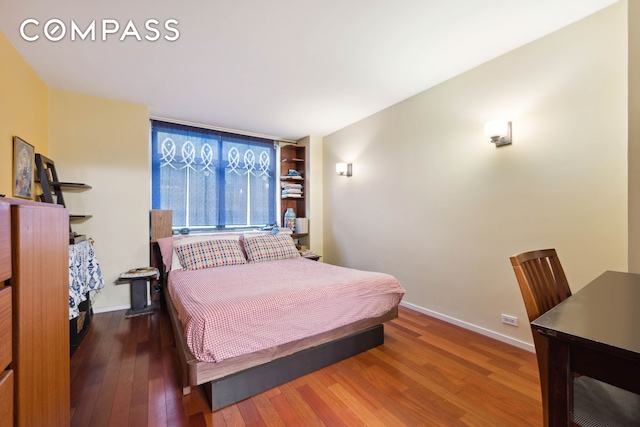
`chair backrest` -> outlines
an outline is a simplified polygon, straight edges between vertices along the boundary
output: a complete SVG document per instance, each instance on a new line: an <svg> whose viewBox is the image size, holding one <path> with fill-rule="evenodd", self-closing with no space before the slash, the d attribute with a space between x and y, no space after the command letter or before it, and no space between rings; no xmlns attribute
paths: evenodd
<svg viewBox="0 0 640 427"><path fill-rule="evenodd" d="M529 320L532 321L571 295L571 291L555 249L544 249L523 253L510 257L511 262L522 294Z"/></svg>
<svg viewBox="0 0 640 427"><path fill-rule="evenodd" d="M546 249L522 253L509 257L520 288L530 322L537 318L571 295L571 291L555 249ZM548 410L548 376L547 343L545 338L535 330L532 330L533 337L539 369L543 407L543 414L546 426Z"/></svg>

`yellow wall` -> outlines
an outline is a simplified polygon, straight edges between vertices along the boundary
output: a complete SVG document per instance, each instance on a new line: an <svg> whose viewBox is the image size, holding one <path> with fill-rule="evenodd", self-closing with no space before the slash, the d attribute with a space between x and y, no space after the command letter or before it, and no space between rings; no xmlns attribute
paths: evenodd
<svg viewBox="0 0 640 427"><path fill-rule="evenodd" d="M95 238L94 248L101 267L106 286L96 300L95 307L126 307L130 304L129 284L115 285L119 274L132 268L149 265L149 216L150 196L149 121L148 106L56 90L51 90L50 101L50 157L54 160L59 179L64 181L81 182L91 185L92 189L79 192L65 192L65 201L70 213L91 214L93 218L78 223L72 222L73 231Z"/></svg>
<svg viewBox="0 0 640 427"><path fill-rule="evenodd" d="M551 247L557 249L574 292L605 270L627 270L627 4L621 2L465 73L324 138L324 258L327 262L396 274L407 290L405 301L434 314L523 343L531 343L531 333L509 256L523 251ZM501 118L513 121L513 145L497 148L484 137L484 122ZM338 177L332 169L336 162L353 162L353 177ZM521 325L516 328L500 323L500 313L516 315Z"/></svg>
<svg viewBox="0 0 640 427"><path fill-rule="evenodd" d="M46 155L49 149L48 132L48 104L49 92L47 87L0 30L0 56L1 60L0 73L0 194L5 194L8 198L13 196L13 173L12 169L13 157L13 136L18 136L35 147L35 151Z"/></svg>
<svg viewBox="0 0 640 427"><path fill-rule="evenodd" d="M0 95L0 193L12 197L12 180L13 136L17 135L34 146L36 152L44 154L54 160L59 178L66 181L86 182L94 188L81 192L65 192L65 200L70 212L92 214L93 218L81 223L72 223L74 231L94 237L96 253L107 285L96 300L96 308L129 306L129 285L115 285L118 274L131 268L148 265L148 224L150 171L149 166L149 118L147 106L49 89L11 44L4 34L0 31Z"/></svg>

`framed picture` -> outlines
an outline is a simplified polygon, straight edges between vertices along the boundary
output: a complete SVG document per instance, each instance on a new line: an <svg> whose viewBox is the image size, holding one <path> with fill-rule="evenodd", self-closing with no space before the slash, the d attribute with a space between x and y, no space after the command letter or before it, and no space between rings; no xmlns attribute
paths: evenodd
<svg viewBox="0 0 640 427"><path fill-rule="evenodd" d="M28 199L32 199L32 193L35 155L34 148L35 147L18 137L14 135L14 156L13 161L14 183L14 189L13 193L15 198L16 197Z"/></svg>

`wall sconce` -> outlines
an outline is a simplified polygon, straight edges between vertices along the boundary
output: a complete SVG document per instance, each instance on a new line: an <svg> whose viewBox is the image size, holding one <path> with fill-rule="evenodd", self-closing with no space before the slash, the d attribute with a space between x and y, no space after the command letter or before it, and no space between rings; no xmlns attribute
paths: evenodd
<svg viewBox="0 0 640 427"><path fill-rule="evenodd" d="M345 176L349 177L352 176L352 164L350 163L337 163L336 166L336 172L337 172L339 176Z"/></svg>
<svg viewBox="0 0 640 427"><path fill-rule="evenodd" d="M490 137L492 143L496 144L496 148L504 145L508 145L512 143L511 134L511 122L496 120L485 123L485 136Z"/></svg>

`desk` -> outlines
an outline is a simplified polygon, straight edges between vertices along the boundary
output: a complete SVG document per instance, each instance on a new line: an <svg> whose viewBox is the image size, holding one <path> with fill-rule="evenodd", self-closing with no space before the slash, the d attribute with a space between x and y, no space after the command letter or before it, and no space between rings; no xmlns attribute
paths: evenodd
<svg viewBox="0 0 640 427"><path fill-rule="evenodd" d="M568 426L571 419L570 408L572 400L573 373L579 373L636 393L640 395L640 274L635 274L607 271L561 303L532 322L532 327L546 337L548 345L548 397L549 403L548 426Z"/></svg>

